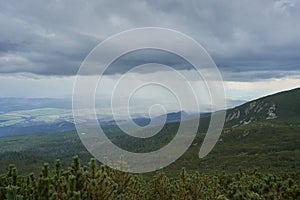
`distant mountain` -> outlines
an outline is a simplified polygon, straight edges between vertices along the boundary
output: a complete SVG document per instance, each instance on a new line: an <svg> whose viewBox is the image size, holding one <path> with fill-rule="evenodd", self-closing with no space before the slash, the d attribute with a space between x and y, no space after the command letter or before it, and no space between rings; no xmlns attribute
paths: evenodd
<svg viewBox="0 0 300 200"><path fill-rule="evenodd" d="M172 173L184 167L191 171L196 171L212 173L219 171L236 172L239 168L250 169L256 168L267 173L272 172L292 172L299 171L300 167L300 100L300 88L282 92L257 99L228 110L227 113L225 126L219 139L212 151L204 159L198 159L199 151L204 139L207 126L211 113L202 113L200 123L206 125L200 128L191 146L178 160L170 165L165 171ZM79 155L87 161L91 155L85 149L75 131L68 131L50 134L34 134L10 137L0 137L0 170L5 171L8 164L17 161L11 159L18 158L19 164L17 169L23 170L34 169L36 162L51 162L56 158L67 158L71 159L72 155ZM111 119L100 123L106 122L108 126L104 132L109 135L112 142L121 148L130 151L138 153L156 151L170 142L174 138L179 126L179 121L181 114L186 118L193 117L198 117L185 113L177 112L167 114L167 116L158 116L151 120L160 120L165 117L167 117L170 123L167 123L163 130L152 137L146 138L139 138L124 134L120 134L120 130ZM68 128L67 124L60 123L58 119L63 119L67 120L68 110L36 109L38 110L28 111L9 112L16 115L10 115L12 121L0 122L0 124L9 125L15 123L12 117L18 117L19 123L24 125L23 129L18 130L37 132L55 130L50 127L54 127ZM51 121L50 126L41 123L34 129L30 130L25 127L26 121L30 125L35 119L44 120L44 123ZM135 116L135 120L141 125L149 123L147 117ZM59 117L55 118L55 115L51 117L48 115L59 112ZM127 123L127 120L120 120L119 123ZM3 134L2 129L0 126L0 134ZM43 113L49 113L44 117Z"/></svg>
<svg viewBox="0 0 300 200"><path fill-rule="evenodd" d="M29 99L7 98L0 98L0 137L15 135L37 133L50 133L76 129L75 128L71 108L71 101L67 99ZM248 102L234 108L227 110L225 125L225 127L230 128L257 122L266 121L270 121L278 123L283 123L287 124L300 123L300 88L271 95ZM199 117L199 114L195 113L188 113L181 111L158 116L151 119L147 117L136 115L133 117L133 121L138 125L145 126L151 122L154 124L177 122L181 120L186 120ZM113 120L111 116L103 116L99 115L99 124L106 126L116 126L118 121L119 124L124 124L128 123L128 119L118 119L117 121ZM211 113L201 113L201 120L202 124L198 132L205 132Z"/></svg>
<svg viewBox="0 0 300 200"><path fill-rule="evenodd" d="M66 99L36 99L0 98L0 137L17 135L39 133L51 133L70 130L74 130L75 128L71 107L71 102ZM157 124L164 123L165 117L167 123L172 122L180 121L182 115L182 119L186 120L198 116L194 114L190 114L183 112L175 112L164 115L157 116L152 119L153 124ZM125 118L121 119L113 120L112 116L108 115L100 114L98 116L99 123L104 126L116 126L118 121L119 124L124 124L129 123L129 120ZM141 115L135 115L132 121L141 126L146 126L151 122L150 118L139 116Z"/></svg>
<svg viewBox="0 0 300 200"><path fill-rule="evenodd" d="M300 124L300 88L290 90L278 93L254 100L246 103L240 106L228 110L227 113L225 125L227 127L235 127L248 124L255 122L267 121L271 120L280 123L291 124L296 123Z"/></svg>
<svg viewBox="0 0 300 200"><path fill-rule="evenodd" d="M173 112L162 115L156 116L158 117L153 117L152 119L148 118L141 118L143 117L138 118L134 118L133 120L137 125L141 126L145 126L149 124L152 120L153 125L154 124L169 123L174 122L178 122L182 120L186 120L201 116L199 115L201 114L193 113L188 113L184 111L181 111L177 112Z"/></svg>
<svg viewBox="0 0 300 200"><path fill-rule="evenodd" d="M0 137L24 134L39 133L51 133L61 131L71 130L75 128L74 127L72 113L71 109L53 108L44 107L37 109L30 109L24 110L26 106L15 106L13 111L2 112L0 115ZM43 103L38 104L40 105L36 105L37 108ZM45 100L48 106L48 100ZM18 108L22 110L14 110ZM30 105L29 108L30 108L34 105ZM52 106L56 106L53 103ZM13 100L16 102L17 100Z"/></svg>
<svg viewBox="0 0 300 200"><path fill-rule="evenodd" d="M186 120L201 116L199 115L201 114L193 113L188 113L184 111L180 111L178 112L173 112L162 115L157 116L152 118L141 116L139 115L133 116L132 121L138 125L143 127L149 125L152 121L152 124L156 125L157 124L167 123L174 122L178 122L182 120ZM117 121L119 125L120 124L125 124L129 123L129 119L124 119L126 118L119 120L99 120L99 124L100 123L103 125L117 125ZM204 115L207 115L207 113L204 113Z"/></svg>

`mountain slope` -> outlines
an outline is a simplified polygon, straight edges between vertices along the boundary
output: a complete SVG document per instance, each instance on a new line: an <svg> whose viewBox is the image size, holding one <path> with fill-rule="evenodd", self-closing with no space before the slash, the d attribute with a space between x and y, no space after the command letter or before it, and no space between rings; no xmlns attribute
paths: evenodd
<svg viewBox="0 0 300 200"><path fill-rule="evenodd" d="M174 174L183 167L189 170L211 173L217 171L223 171L232 172L240 168L248 169L254 167L266 172L272 171L281 172L292 172L300 170L300 107L299 103L300 95L300 88L288 91L279 93L258 99L244 104L235 108L228 110L227 115L227 122L219 140L212 151L208 156L203 159L198 158L199 150L203 141L205 130L209 121L209 115L205 115L200 121L203 125L190 148L175 162L165 169L170 174ZM4 172L9 163L16 163L18 168L23 172L38 168L42 162L51 162L57 157L69 161L72 155L78 154L83 160L88 160L91 156L82 145L78 136L74 130L69 132L48 134L16 136L0 138L0 171ZM164 130L147 140L132 138L127 135L119 135L120 130L116 127L107 127L108 134L113 135L112 142L124 149L135 152L147 152L156 150L171 141L178 128L179 122L165 124Z"/></svg>
<svg viewBox="0 0 300 200"><path fill-rule="evenodd" d="M240 106L234 108L227 111L226 121L225 127L234 127L260 121L271 121L276 123L293 124L300 124L300 88L291 90L286 91L271 95L255 100L246 103Z"/></svg>

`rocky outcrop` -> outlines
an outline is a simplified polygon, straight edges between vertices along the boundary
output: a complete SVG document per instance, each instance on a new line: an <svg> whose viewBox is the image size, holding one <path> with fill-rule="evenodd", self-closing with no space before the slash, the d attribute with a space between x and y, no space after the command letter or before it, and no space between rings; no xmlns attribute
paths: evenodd
<svg viewBox="0 0 300 200"><path fill-rule="evenodd" d="M259 120L270 120L275 119L278 117L276 113L276 104L271 102L266 102L262 100L260 101L254 101L249 103L230 110L227 114L225 122L231 127L236 127L242 125L246 125L255 122Z"/></svg>

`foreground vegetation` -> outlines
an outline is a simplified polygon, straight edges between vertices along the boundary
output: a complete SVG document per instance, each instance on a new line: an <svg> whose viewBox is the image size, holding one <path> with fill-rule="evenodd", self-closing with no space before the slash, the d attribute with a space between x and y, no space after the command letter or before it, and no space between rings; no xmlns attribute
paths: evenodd
<svg viewBox="0 0 300 200"><path fill-rule="evenodd" d="M266 174L261 173L256 170L246 171L239 170L238 173L230 174L204 175L196 172L189 175L184 168L175 178L168 178L163 171L157 172L155 176L148 180L139 175L125 173L117 170L113 170L105 165L98 165L95 159L91 159L87 166L81 166L78 156L75 156L70 167L64 170L61 167L60 160L56 160L54 169L49 168L48 164L44 164L38 177L32 173L26 176L19 176L15 165L10 165L6 174L0 175L0 199L16 200L23 199L36 199L40 200L57 199L63 199L67 200L74 199L126 199L130 200L135 199L176 199L180 200L189 199L217 199L221 200L230 199L300 199L300 173Z"/></svg>

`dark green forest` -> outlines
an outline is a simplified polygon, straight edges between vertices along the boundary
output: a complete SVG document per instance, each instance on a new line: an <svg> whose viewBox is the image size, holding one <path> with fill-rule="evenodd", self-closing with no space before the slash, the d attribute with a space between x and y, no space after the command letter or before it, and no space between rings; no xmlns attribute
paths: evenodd
<svg viewBox="0 0 300 200"><path fill-rule="evenodd" d="M166 173L171 176L178 174L183 166L188 170L208 173L212 173L220 171L230 172L235 173L239 168L246 169L251 169L256 168L262 172L293 172L300 169L300 139L299 134L300 130L300 126L288 126L267 122L254 123L234 128L226 128L224 129L219 141L209 155L202 159L198 159L198 153L205 134L198 134L190 148L175 162L166 168ZM74 155L78 155L83 163L87 163L92 156L84 147L75 131L70 131L52 134L38 134L9 137L0 138L0 173L5 173L8 165L12 163L15 164L21 174L33 172L38 173L41 165L46 162L53 168L53 160L60 159L64 168L71 162ZM138 152L145 152L145 150L151 150L160 145L164 144L171 140L174 135L172 129L177 126L169 123L168 128L169 134L164 134L160 135L158 140L151 139L145 142L139 141L128 141L122 136L113 138L114 142L123 148L129 150L134 149Z"/></svg>
<svg viewBox="0 0 300 200"><path fill-rule="evenodd" d="M211 153L203 159L198 159L197 154L204 137L203 133L198 135L192 145L184 155L175 162L161 171L138 175L121 172L100 164L90 155L81 143L76 133L72 131L53 134L44 134L17 136L1 138L0 157L1 174L0 183L0 199L300 199L300 161L299 138L300 126L288 126L266 122L250 124L234 128L225 128L219 141ZM126 143L123 136L118 136L113 139L116 144L128 149L134 148L138 151L144 152L145 147L150 148L158 144L151 140L147 142L134 141L130 143ZM158 137L162 143L172 140L173 134L163 134ZM172 128L176 129L177 124L168 124L168 132L172 132ZM80 159L86 165L81 165Z"/></svg>
<svg viewBox="0 0 300 200"><path fill-rule="evenodd" d="M7 172L0 176L0 199L16 200L25 199L32 199L44 200L61 199L65 200L76 199L102 199L106 200L115 199L138 199L142 200L151 199L155 200L160 199L188 200L189 199L216 199L220 200L233 199L271 199L289 199L294 200L300 198L300 173L296 173L262 174L256 170L246 171L239 170L238 172L233 174L221 173L213 175L202 174L198 172L193 173L189 173L183 168L177 176L169 178L163 171L159 171L150 179L145 178L141 175L131 174L112 169L104 165L98 165L95 159L91 159L88 165L81 166L79 157L75 156L70 166L66 169L62 169L60 160L56 160L54 168L50 168L47 163L42 167L38 177L35 177L33 173L26 175L18 175L17 169L14 165L10 165Z"/></svg>

